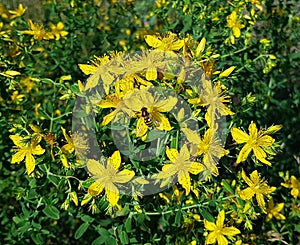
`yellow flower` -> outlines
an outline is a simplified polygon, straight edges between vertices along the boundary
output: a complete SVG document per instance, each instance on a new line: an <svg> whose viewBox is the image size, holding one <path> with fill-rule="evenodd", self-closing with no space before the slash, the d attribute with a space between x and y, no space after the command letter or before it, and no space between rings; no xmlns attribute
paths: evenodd
<svg viewBox="0 0 300 245"><path fill-rule="evenodd" d="M237 66L232 66L230 67L224 71L219 75L220 79L222 77L228 77L236 67Z"/></svg>
<svg viewBox="0 0 300 245"><path fill-rule="evenodd" d="M150 46L156 49L164 51L177 51L182 48L184 44L184 40L181 40L177 38L177 35L171 32L169 32L163 37L162 37L158 35L146 35L145 38L146 43Z"/></svg>
<svg viewBox="0 0 300 245"><path fill-rule="evenodd" d="M260 179L260 176L257 170L253 171L250 175L250 180L245 173L243 169L242 172L242 177L244 180L249 186L249 187L243 190L237 192L242 200L249 200L255 195L256 195L256 199L258 203L258 204L265 213L265 206L264 195L268 195L276 190L276 187L272 187L268 186L267 181L263 179Z"/></svg>
<svg viewBox="0 0 300 245"><path fill-rule="evenodd" d="M112 60L111 62L109 56L105 55L106 56L100 57L95 56L95 59L90 63L92 64L79 64L79 68L83 71L83 73L87 75L91 75L87 80L87 82L85 86L85 91L92 88L96 87L99 83L100 79L102 79L106 94L110 93L109 92L109 86L113 83L114 79L115 81L114 74L120 70L114 65L112 65Z"/></svg>
<svg viewBox="0 0 300 245"><path fill-rule="evenodd" d="M67 155L72 154L76 149L76 153L78 156L80 158L85 156L89 150L88 139L81 133L79 133L75 132L71 137L67 134L66 130L62 127L61 127L63 134L67 142L67 144L63 145L61 148L62 153Z"/></svg>
<svg viewBox="0 0 300 245"><path fill-rule="evenodd" d="M55 36L55 39L58 40L62 37L64 37L68 35L68 32L63 30L64 28L64 24L62 22L58 22L57 25L55 25L51 23L49 25L51 29L51 33Z"/></svg>
<svg viewBox="0 0 300 245"><path fill-rule="evenodd" d="M171 111L177 102L177 98L170 96L166 98L162 98L157 94L154 95L146 89L139 89L141 90L136 90L129 94L124 97L124 101L126 106L131 110L135 112L139 118L137 123L136 130L137 131L136 136L139 137L145 136L149 128L145 122L146 118L142 114L142 108L146 110L148 119L152 122L155 127L160 130L165 130L169 131L171 128L169 121L161 112L167 112Z"/></svg>
<svg viewBox="0 0 300 245"><path fill-rule="evenodd" d="M188 195L191 189L191 179L189 173L196 174L194 175L198 174L205 169L202 164L198 162L192 162L190 154L187 147L185 143L181 149L182 150L178 153L177 149L169 149L169 147L166 148L166 153L172 164L165 164L162 169L162 171L157 174L156 179L164 179L160 186L162 187L166 185L171 182L170 179L176 177L178 178L178 181L186 191L186 195Z"/></svg>
<svg viewBox="0 0 300 245"><path fill-rule="evenodd" d="M100 101L98 105L102 108L115 108L115 110L104 117L102 122L101 125L104 126L111 122L113 119L117 120L121 119L117 116L124 117L121 112L119 115L119 112L123 111L125 112L132 117L136 116L135 115L131 110L127 108L123 100L120 98L119 97L117 93L113 93L115 94L111 94L107 95L105 100Z"/></svg>
<svg viewBox="0 0 300 245"><path fill-rule="evenodd" d="M9 135L10 138L14 143L16 145L17 151L12 157L12 164L16 163L20 163L25 157L25 164L27 172L28 176L29 175L34 171L35 167L35 159L32 155L41 155L46 151L39 144L41 137L33 137L31 138L18 136L16 135Z"/></svg>
<svg viewBox="0 0 300 245"><path fill-rule="evenodd" d="M260 11L263 11L263 7L261 1L259 0L251 0L251 3L257 7Z"/></svg>
<svg viewBox="0 0 300 245"><path fill-rule="evenodd" d="M75 148L72 138L67 134L65 129L62 127L61 127L63 134L67 142L68 143L64 145L61 149L64 154L72 154L74 152Z"/></svg>
<svg viewBox="0 0 300 245"><path fill-rule="evenodd" d="M3 19L8 19L8 12L4 4L1 3L0 6L0 17Z"/></svg>
<svg viewBox="0 0 300 245"><path fill-rule="evenodd" d="M203 155L203 163L210 173L213 173L214 175L218 175L218 170L216 166L217 162L215 161L218 160L223 156L229 153L229 152L222 147L221 141L217 138L216 133L212 128L209 128L205 133L202 139L198 133L192 130L187 128L183 128L182 130L183 132L186 136L189 142L193 143L192 147L191 152L192 155L199 156Z"/></svg>
<svg viewBox="0 0 300 245"><path fill-rule="evenodd" d="M19 103L22 101L25 96L24 94L19 94L19 93L18 91L14 91L12 95L11 96L11 101L12 101L18 104Z"/></svg>
<svg viewBox="0 0 300 245"><path fill-rule="evenodd" d="M123 78L119 80L116 81L115 86L116 94L117 94L119 98L123 98L127 93L133 90L135 89L133 88L146 88L153 87L152 83L145 80L138 75L138 74L133 73L127 75Z"/></svg>
<svg viewBox="0 0 300 245"><path fill-rule="evenodd" d="M9 10L9 13L13 15L9 18L13 19L17 17L20 17L21 16L26 12L27 8L23 8L23 6L24 5L20 4L18 5L18 9L14 10Z"/></svg>
<svg viewBox="0 0 300 245"><path fill-rule="evenodd" d="M299 195L300 197L300 180L296 180L298 179L294 176L291 176L290 181L290 183L281 183L281 185L287 188L292 188L291 193L292 196L296 199L297 199Z"/></svg>
<svg viewBox="0 0 300 245"><path fill-rule="evenodd" d="M120 167L121 163L121 156L119 151L115 151L112 155L108 160L106 166L96 160L90 159L87 162L87 168L91 174L96 180L88 189L88 193L93 196L98 196L105 189L106 196L109 203L113 206L117 205L120 196L119 193L119 189L117 188L117 184L127 183L132 179L135 174L134 171L129 170L125 169L121 171L117 171Z"/></svg>
<svg viewBox="0 0 300 245"><path fill-rule="evenodd" d="M55 37L50 33L45 30L42 25L37 24L33 24L33 23L30 19L28 22L30 30L26 30L21 32L22 34L26 34L33 35L35 40L41 41L43 39L47 40L52 39Z"/></svg>
<svg viewBox="0 0 300 245"><path fill-rule="evenodd" d="M239 234L240 234L240 230L232 226L230 227L226 227L224 226L225 216L225 212L223 209L218 215L216 222L216 224L208 221L204 219L204 225L207 230L211 231L208 235L206 239L205 244L215 244L217 241L219 245L228 245L228 241L226 237L224 236L233 236Z"/></svg>
<svg viewBox="0 0 300 245"><path fill-rule="evenodd" d="M136 61L132 61L132 65L134 69L134 72L137 73L145 72L145 76L148 81L155 80L157 79L157 72L162 70L167 64L167 60L164 52L157 50L152 50L149 52L144 52L139 56L136 57ZM130 74L133 74L132 70L129 70ZM172 62L172 60L169 61Z"/></svg>
<svg viewBox="0 0 300 245"><path fill-rule="evenodd" d="M273 198L271 198L268 202L268 208L266 209L267 215L266 220L267 222L271 220L274 216L277 220L285 220L285 216L279 212L284 208L284 203L280 203L275 205L274 204Z"/></svg>
<svg viewBox="0 0 300 245"><path fill-rule="evenodd" d="M237 163L239 163L245 161L252 150L253 150L254 154L258 160L267 165L271 166L271 163L267 160L266 159L267 155L266 152L268 152L269 147L273 145L275 141L271 136L267 135L268 131L258 130L255 123L251 122L248 129L249 131L249 135L243 131L237 128L232 128L231 130L231 134L233 138L237 143L237 144L241 144L246 143L241 150L239 154L237 159Z"/></svg>
<svg viewBox="0 0 300 245"><path fill-rule="evenodd" d="M210 80L205 79L205 75L202 78L202 84L203 88L200 92L200 96L198 98L190 99L187 101L192 104L196 104L202 106L207 106L207 113L205 114L205 118L209 126L212 127L213 124L214 126L216 119L220 116L231 115L235 114L223 103L227 103L230 102L230 96L224 94L227 90L225 86L218 82L217 82L214 86Z"/></svg>
<svg viewBox="0 0 300 245"><path fill-rule="evenodd" d="M240 28L241 29L245 27L245 26L239 22L238 18L237 13L236 11L233 11L230 16L227 17L227 27L232 28L233 33L236 38L239 38L241 34Z"/></svg>

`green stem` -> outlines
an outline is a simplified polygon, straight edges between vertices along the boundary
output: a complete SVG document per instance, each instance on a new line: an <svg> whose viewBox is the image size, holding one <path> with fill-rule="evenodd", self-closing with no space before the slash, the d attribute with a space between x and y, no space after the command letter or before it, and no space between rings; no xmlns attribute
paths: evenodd
<svg viewBox="0 0 300 245"><path fill-rule="evenodd" d="M233 54L237 54L242 52L248 49L250 49L250 47L245 47L241 49L233 52L234 53L227 54L220 57L224 58L229 56L233 56Z"/></svg>
<svg viewBox="0 0 300 245"><path fill-rule="evenodd" d="M160 212L145 212L146 215L152 216L159 215L163 215L176 212L180 210L185 210L193 208L197 208L201 207L206 206L211 202L209 201L199 204L196 204L188 206L181 208L177 208L173 210L171 210ZM234 194L233 196L228 196L221 199L223 200L231 199L235 197L236 197ZM131 213L132 215L139 214L138 212L133 212Z"/></svg>

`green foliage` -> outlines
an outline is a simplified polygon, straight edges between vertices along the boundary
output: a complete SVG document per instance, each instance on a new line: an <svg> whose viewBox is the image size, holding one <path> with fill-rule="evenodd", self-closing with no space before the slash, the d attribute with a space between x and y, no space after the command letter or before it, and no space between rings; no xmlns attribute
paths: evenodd
<svg viewBox="0 0 300 245"><path fill-rule="evenodd" d="M210 222L215 224L221 211L225 210L225 226L238 228L242 233L226 237L230 244L267 244L296 244L300 241L299 170L299 118L300 84L298 70L300 57L299 52L300 19L297 10L299 4L295 1L284 2L280 1L198 1L192 0L178 1L108 1L46 0L35 4L23 2L23 7L6 0L0 7L0 185L0 211L1 228L0 240L5 244L204 244L212 233L205 222ZM97 107L74 109L79 98L85 99L85 87L87 78L78 64L88 63L91 69L93 57L108 57L112 60L120 51L128 53L148 49L151 44L144 38L146 34L158 38L165 38L168 32L177 33L175 40L184 42L184 46L176 51L198 65L216 86L219 82L228 89L222 92L231 97L232 103L228 106L235 114L227 113L224 129L227 138L224 147L230 153L222 158L217 166L219 174L205 176L204 171L198 175L190 174L191 190L189 194L183 184L176 183L160 193L147 196L121 194L117 205L112 205L106 190L95 196L91 195L94 181L86 170L86 166L76 156L74 142L76 138L84 142L71 127L74 117L83 121L93 109L96 114L95 121L89 121L91 127L95 126L99 145L105 157L111 157L118 148L112 139L112 132L130 131L130 138L135 146L129 151L137 153L148 147L151 142L166 136L165 142L172 149L181 150L180 139L182 133L174 115L168 117L172 130L151 130L146 139L136 136L137 120L131 119L126 127L111 124L101 125L105 117L114 109ZM276 141L271 147L262 146L273 166L264 165L254 151L241 163L236 164L241 148L231 131L240 128L251 137L248 127L253 122L268 137L271 125L283 125L282 129L273 136ZM193 118L197 123L202 139L210 127L207 118L207 108L190 102L197 93L190 82L182 83L175 77L161 79L159 73L152 83L155 87L170 88L187 102L194 112ZM168 157L168 150L162 144L160 156L149 161L130 160L123 151L121 169L134 171L136 176L157 174L165 164L172 162ZM244 198L251 176L256 169L269 185L276 187L276 191L266 195L265 201L274 200L275 208L267 205L265 211L254 197ZM13 164L13 156L27 147L34 159L34 171L30 172L24 158ZM10 135L21 136L22 147L11 140ZM113 83L109 88L109 95L117 92ZM46 151L41 154L35 153L39 146ZM197 161L204 161L203 156L196 156ZM205 41L203 49L199 52L201 42ZM145 72L139 75L146 81ZM275 207L283 203L284 207L280 209ZM114 79L120 76L115 70ZM279 214L285 215L285 220L281 219Z"/></svg>

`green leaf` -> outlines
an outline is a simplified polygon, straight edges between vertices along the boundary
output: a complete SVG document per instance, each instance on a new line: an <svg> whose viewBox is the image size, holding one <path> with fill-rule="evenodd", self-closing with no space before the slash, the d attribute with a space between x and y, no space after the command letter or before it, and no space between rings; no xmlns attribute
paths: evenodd
<svg viewBox="0 0 300 245"><path fill-rule="evenodd" d="M224 179L223 178L222 182L225 189L229 192L234 195L234 191L233 190L226 180Z"/></svg>
<svg viewBox="0 0 300 245"><path fill-rule="evenodd" d="M178 210L175 216L175 225L180 226L181 222L182 214L181 215L181 210Z"/></svg>
<svg viewBox="0 0 300 245"><path fill-rule="evenodd" d="M79 88L77 84L76 85L74 84L70 86L70 88L72 92L78 94L76 93L80 93L80 92Z"/></svg>
<svg viewBox="0 0 300 245"><path fill-rule="evenodd" d="M48 175L48 179L51 181L49 182L52 182L57 188L58 186L60 180L61 179L57 177L52 175Z"/></svg>
<svg viewBox="0 0 300 245"><path fill-rule="evenodd" d="M184 26L182 30L180 31L183 33L184 33L191 29L192 23L192 15L186 15L183 21Z"/></svg>
<svg viewBox="0 0 300 245"><path fill-rule="evenodd" d="M31 236L31 237L35 244L44 244L44 241L41 235L42 234L37 233L39 234L32 233Z"/></svg>
<svg viewBox="0 0 300 245"><path fill-rule="evenodd" d="M84 215L81 217L82 221L83 221L87 223L90 223L94 221L94 218L93 218L88 215Z"/></svg>
<svg viewBox="0 0 300 245"><path fill-rule="evenodd" d="M121 244L129 244L129 239L127 233L125 231L121 231L120 235L119 233L119 239L120 237Z"/></svg>
<svg viewBox="0 0 300 245"><path fill-rule="evenodd" d="M206 210L205 209L201 209L200 212L200 213L204 218L205 219L210 222L214 222L215 221L213 216Z"/></svg>
<svg viewBox="0 0 300 245"><path fill-rule="evenodd" d="M111 235L109 233L106 229L102 228L98 228L97 230L100 235L102 236L106 236L107 237Z"/></svg>
<svg viewBox="0 0 300 245"><path fill-rule="evenodd" d="M125 228L127 233L130 233L132 229L132 218L130 217L128 217L125 222L125 224L124 222Z"/></svg>
<svg viewBox="0 0 300 245"><path fill-rule="evenodd" d="M43 213L48 217L52 219L58 219L60 218L60 214L58 209L55 207L51 205L46 206L43 210Z"/></svg>
<svg viewBox="0 0 300 245"><path fill-rule="evenodd" d="M92 242L92 245L100 245L105 243L107 238L108 237L100 236Z"/></svg>
<svg viewBox="0 0 300 245"><path fill-rule="evenodd" d="M145 142L151 142L157 139L161 139L165 138L166 132L164 131L153 129L155 130L151 130L148 134L147 139L146 138Z"/></svg>
<svg viewBox="0 0 300 245"><path fill-rule="evenodd" d="M83 223L83 225L82 223L76 231L75 234L75 239L79 239L86 231L88 228L90 224L88 223Z"/></svg>

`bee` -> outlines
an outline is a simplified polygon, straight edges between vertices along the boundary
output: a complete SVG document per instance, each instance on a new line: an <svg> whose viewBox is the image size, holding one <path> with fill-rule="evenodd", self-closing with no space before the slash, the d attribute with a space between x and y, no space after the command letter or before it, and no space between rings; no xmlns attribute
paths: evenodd
<svg viewBox="0 0 300 245"><path fill-rule="evenodd" d="M144 119L145 124L149 127L152 127L153 123L151 117L150 119L150 115L149 112L148 112L146 107L142 107L144 108L141 108L141 114Z"/></svg>

